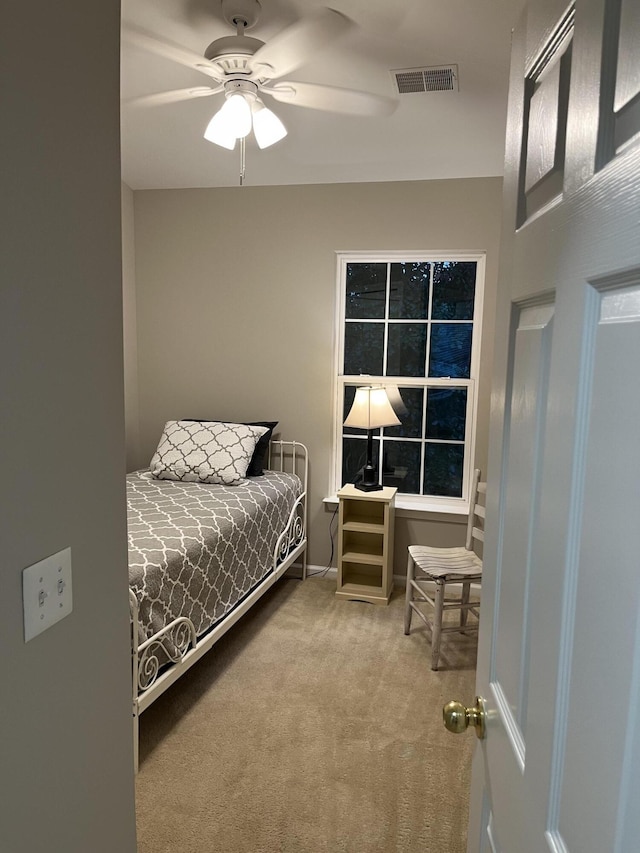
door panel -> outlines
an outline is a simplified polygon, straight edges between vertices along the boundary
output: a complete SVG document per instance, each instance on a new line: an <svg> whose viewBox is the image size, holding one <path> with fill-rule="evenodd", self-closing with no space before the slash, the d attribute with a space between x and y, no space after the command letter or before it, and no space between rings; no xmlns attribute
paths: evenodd
<svg viewBox="0 0 640 853"><path fill-rule="evenodd" d="M512 745L520 763L524 766L526 717L529 665L529 612L530 560L535 504L531 497L537 493L536 473L545 419L546 387L552 336L553 305L518 307L514 312L517 323L510 359L513 373L510 383L509 401L505 414L506 430L504 474L504 535L498 552L498 563L502 566L520 566L519 572L506 571L501 574L495 624L494 659L490 686L502 708Z"/></svg>
<svg viewBox="0 0 640 853"><path fill-rule="evenodd" d="M623 825L628 816L619 813L619 801L624 778L623 768L628 738L635 728L629 717L633 689L628 668L611 665L612 656L633 663L639 639L640 592L637 537L640 452L637 428L640 423L640 388L637 372L640 361L640 277L637 285L591 292L589 317L584 327L588 342L584 367L585 406L587 410L584 456L575 460L579 479L583 479L582 518L576 520L575 597L568 611L574 611L573 648L570 671L571 681L567 710L566 743L557 745L564 773L558 808L560 834L569 850L607 849L616 832L618 818ZM601 731L601 737L589 738L581 727L570 725L573 718L586 712ZM618 508L613 518L608 508L613 495ZM598 779L598 785L582 786L582 779ZM628 441L631 433L636 433L636 440ZM602 788L611 794L603 798Z"/></svg>
<svg viewBox="0 0 640 853"><path fill-rule="evenodd" d="M574 11L572 7L558 24L526 77L520 185L519 224L523 223L559 195L563 188L569 91L571 74Z"/></svg>
<svg viewBox="0 0 640 853"><path fill-rule="evenodd" d="M614 107L615 113L619 112L631 102L640 92L640 68L637 61L638 42L640 30L640 5L632 0L622 0L620 14L616 83Z"/></svg>
<svg viewBox="0 0 640 853"><path fill-rule="evenodd" d="M637 60L637 55L640 48L640 4L635 0L606 0L603 34L604 47L602 65L600 69L601 105L599 135L599 147L596 160L598 167L602 167L612 159L640 132L640 71Z"/></svg>

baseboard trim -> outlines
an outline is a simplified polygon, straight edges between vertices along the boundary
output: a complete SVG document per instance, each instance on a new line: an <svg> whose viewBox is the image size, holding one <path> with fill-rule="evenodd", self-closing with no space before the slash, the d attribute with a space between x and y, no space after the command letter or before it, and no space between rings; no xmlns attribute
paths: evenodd
<svg viewBox="0 0 640 853"><path fill-rule="evenodd" d="M337 581L337 568L333 567L328 568L323 566L307 565L307 578L320 577L329 578ZM394 587L404 589L406 586L406 575L393 574L393 581ZM295 577L299 577L300 567L295 565L291 568L298 571L297 575L288 570L285 576ZM473 583L470 588L477 594L480 593L481 585Z"/></svg>
<svg viewBox="0 0 640 853"><path fill-rule="evenodd" d="M312 565L307 565L307 578L320 577L330 578L337 581L337 568L333 567L327 567ZM394 586L404 587L406 584L406 575L398 575L394 574L393 577Z"/></svg>
<svg viewBox="0 0 640 853"><path fill-rule="evenodd" d="M313 565L307 565L307 579L318 577L330 578L337 582L337 568L333 567L325 567ZM401 575L393 574L393 581L394 587L404 589L406 586L406 575ZM295 564L286 571L284 577L292 577L300 579L301 566ZM480 593L481 585L473 583L470 588L477 594Z"/></svg>

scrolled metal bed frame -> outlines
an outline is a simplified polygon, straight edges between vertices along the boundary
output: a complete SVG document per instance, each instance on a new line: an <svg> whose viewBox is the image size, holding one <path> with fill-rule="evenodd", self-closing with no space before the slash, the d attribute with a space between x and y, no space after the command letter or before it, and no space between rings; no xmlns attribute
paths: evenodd
<svg viewBox="0 0 640 853"><path fill-rule="evenodd" d="M139 604L135 593L129 589L131 622L134 755L135 767L137 771L139 755L139 716L147 708L211 648L293 564L301 558L302 579L306 579L308 451L306 446L296 441L271 440L266 468L298 474L304 488L291 511L286 525L279 536L273 551L273 564L266 576L227 614L199 639L189 617L179 617L145 640L139 643Z"/></svg>

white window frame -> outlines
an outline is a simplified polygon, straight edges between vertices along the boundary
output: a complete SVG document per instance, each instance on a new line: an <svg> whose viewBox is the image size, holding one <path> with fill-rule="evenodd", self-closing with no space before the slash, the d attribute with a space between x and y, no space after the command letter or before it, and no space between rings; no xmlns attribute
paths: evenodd
<svg viewBox="0 0 640 853"><path fill-rule="evenodd" d="M465 514L469 513L469 494L474 464L477 427L478 398L477 389L479 376L485 279L486 253L431 249L422 251L336 251L336 299L333 386L333 442L329 489L329 494L334 495L341 485L342 468L343 408L343 386L352 384L385 383L419 387L467 387L466 435L464 440L465 452L463 471L462 496L458 498L397 494L396 507L402 510L438 513ZM345 309L345 286L347 265L351 263L443 262L444 261L469 261L477 263L470 373L469 379L451 378L390 377L348 376L341 373L344 361Z"/></svg>

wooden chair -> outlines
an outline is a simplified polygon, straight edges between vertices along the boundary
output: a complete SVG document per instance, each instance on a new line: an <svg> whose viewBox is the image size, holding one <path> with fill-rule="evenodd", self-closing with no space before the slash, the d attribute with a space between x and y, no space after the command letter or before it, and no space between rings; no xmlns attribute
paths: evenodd
<svg viewBox="0 0 640 853"><path fill-rule="evenodd" d="M485 507L480 501L481 496L486 495L486 483L480 482L480 471L475 469L471 495L472 504L467 527L465 546L446 548L413 545L408 548L408 558L404 620L404 634L410 634L412 613L416 612L430 630L432 650L431 670L437 670L442 634L453 632L459 633L478 632L479 601L470 599L471 583L480 584L482 576L482 559L474 549L475 542L484 542L484 529ZM459 624L443 624L443 612L451 609L460 610ZM455 597L447 597L447 588L453 585L462 588ZM476 620L470 625L467 620L470 612ZM422 609L426 605L433 609L433 613Z"/></svg>

